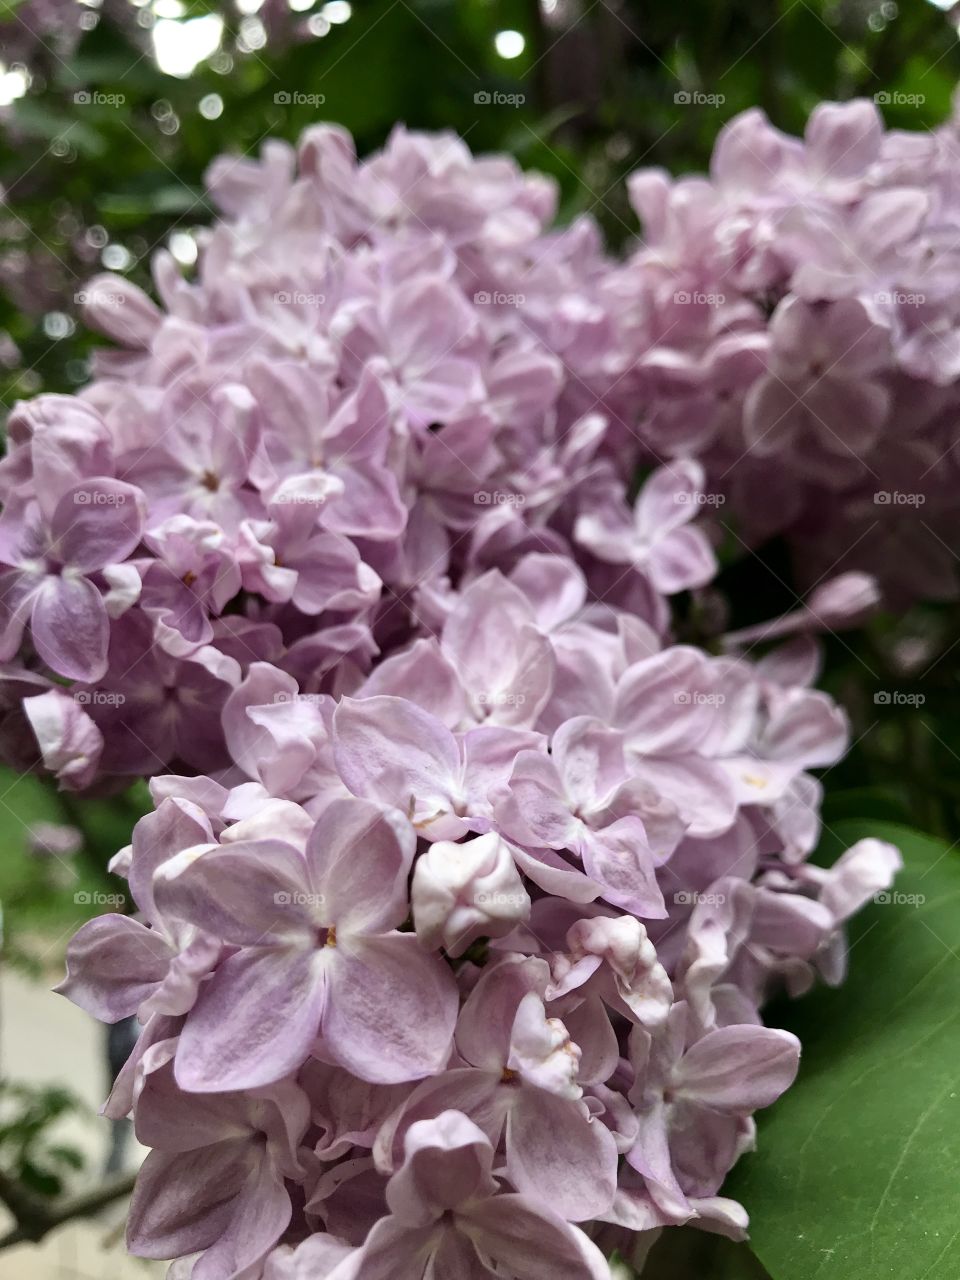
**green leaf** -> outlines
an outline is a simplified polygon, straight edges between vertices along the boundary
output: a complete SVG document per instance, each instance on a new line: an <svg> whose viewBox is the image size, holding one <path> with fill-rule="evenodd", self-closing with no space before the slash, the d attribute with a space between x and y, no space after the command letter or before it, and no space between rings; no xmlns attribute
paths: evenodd
<svg viewBox="0 0 960 1280"><path fill-rule="evenodd" d="M906 865L887 901L871 904L851 925L850 977L840 989L817 991L774 1020L799 1034L804 1047L799 1078L793 1089L761 1119L757 1153L743 1158L723 1190L744 1203L751 1216L751 1247L776 1280L940 1280L960 1274L960 1237L956 1193L960 1170L960 851L902 826L861 820L840 823L825 843L833 854L869 834L899 845Z"/></svg>

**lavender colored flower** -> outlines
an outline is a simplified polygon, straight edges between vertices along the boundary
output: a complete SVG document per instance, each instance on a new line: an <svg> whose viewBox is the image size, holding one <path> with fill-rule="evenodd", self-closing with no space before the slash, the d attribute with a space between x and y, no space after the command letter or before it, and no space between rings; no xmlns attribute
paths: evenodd
<svg viewBox="0 0 960 1280"><path fill-rule="evenodd" d="M802 145L748 115L721 138L711 180L633 179L647 241L624 265L609 261L589 221L553 232L554 190L502 158L474 159L457 138L395 132L382 153L360 163L343 131L318 125L299 144L212 167L208 183L221 212L189 281L163 253L154 264L157 302L112 278L92 282L90 318L116 342L79 398L44 397L15 409L0 474L5 744L30 723L44 764L67 787L149 775L155 806L111 865L129 880L135 914L90 921L70 944L64 993L105 1022L137 1015L144 1029L107 1105L152 1146L131 1211L130 1248L202 1280L302 1280L316 1276L609 1276L598 1243L688 1223L742 1237L747 1212L721 1194L725 1175L754 1139L753 1116L791 1085L800 1045L761 1021L768 997L843 976L843 922L896 873L897 850L866 840L826 870L808 862L819 837L820 769L840 759L848 741L845 715L816 689L816 630L854 619L875 601L873 578L854 571L823 584L798 611L704 649L676 642L670 596L702 592L717 574L711 511L729 498L749 532L792 529L825 489L843 514L889 446L888 423L910 388L925 383L902 444L920 466L948 396L950 358L931 349L901 307L873 296L901 260L922 279L928 178L911 150L897 156L868 106L819 110ZM775 459L787 493L756 491L759 456ZM818 255L808 248L818 212L836 229ZM859 265L840 243L852 226L871 251Z"/></svg>

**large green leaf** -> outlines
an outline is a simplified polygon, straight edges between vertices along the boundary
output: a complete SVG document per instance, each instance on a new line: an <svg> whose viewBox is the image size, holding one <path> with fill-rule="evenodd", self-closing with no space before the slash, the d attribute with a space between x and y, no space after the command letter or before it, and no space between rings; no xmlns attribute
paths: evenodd
<svg viewBox="0 0 960 1280"><path fill-rule="evenodd" d="M817 991L775 1019L796 1032L805 1046L797 1085L761 1120L758 1152L743 1159L723 1190L744 1202L751 1215L752 1248L776 1280L946 1280L960 1275L960 868L960 851L896 824L850 821L837 824L829 842L839 849L868 834L893 841L903 850L905 866L888 901L870 905L851 925L850 978L840 989Z"/></svg>

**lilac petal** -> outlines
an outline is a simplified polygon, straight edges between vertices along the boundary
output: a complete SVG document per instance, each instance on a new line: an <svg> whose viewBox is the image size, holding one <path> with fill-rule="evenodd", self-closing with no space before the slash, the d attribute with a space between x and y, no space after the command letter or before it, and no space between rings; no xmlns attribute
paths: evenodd
<svg viewBox="0 0 960 1280"><path fill-rule="evenodd" d="M493 967L485 969L465 1002L457 1025L456 1040L458 1050L465 1060L488 1071L500 1072L506 1064L509 1053L511 1036L519 1005L527 994L535 991L542 994L550 975L546 961L533 957L508 959Z"/></svg>
<svg viewBox="0 0 960 1280"><path fill-rule="evenodd" d="M100 478L82 482L66 492L57 505L51 521L51 534L54 540L53 551L60 562L82 572L90 572L126 560L140 542L147 503L141 490L122 481Z"/></svg>
<svg viewBox="0 0 960 1280"><path fill-rule="evenodd" d="M440 959L426 953L412 934L391 934L352 945L349 952L337 946L331 949L336 957L329 974L329 988L322 1026L322 1056L343 1066L362 1079L386 1084L423 1077L441 1071L449 1059L458 1009L458 991L451 971Z"/></svg>
<svg viewBox="0 0 960 1280"><path fill-rule="evenodd" d="M577 1077L581 1085L598 1084L608 1080L617 1067L619 1059L619 1049L617 1037L603 1003L598 996L591 996L574 1009L564 1012L563 1021L572 1040L582 1050Z"/></svg>
<svg viewBox="0 0 960 1280"><path fill-rule="evenodd" d="M203 809L189 801L169 796L156 799L157 809L139 820L134 829L130 865L127 875L135 901L148 920L155 923L158 919L153 893L155 872L163 863L186 849L213 841L213 833Z"/></svg>
<svg viewBox="0 0 960 1280"><path fill-rule="evenodd" d="M72 939L67 950L67 975L56 990L101 1021L113 1023L133 1014L165 976L174 954L169 945L161 935L127 916L107 914L86 923Z"/></svg>
<svg viewBox="0 0 960 1280"><path fill-rule="evenodd" d="M826 875L820 901L832 914L837 921L847 920L879 891L889 889L894 877L903 865L899 850L889 843L871 838L866 838L859 841L844 852Z"/></svg>
<svg viewBox="0 0 960 1280"><path fill-rule="evenodd" d="M729 829L736 817L737 801L732 782L721 764L691 754L662 759L644 758L636 763L636 773L676 806L682 820L686 823L688 836L706 837L719 834Z"/></svg>
<svg viewBox="0 0 960 1280"><path fill-rule="evenodd" d="M587 598L587 586L583 573L574 562L561 556L532 553L522 559L510 576L510 581L521 589L528 598L535 613L535 622L544 631L549 631L574 617L583 608Z"/></svg>
<svg viewBox="0 0 960 1280"><path fill-rule="evenodd" d="M643 486L635 508L637 531L640 536L653 542L658 542L694 518L698 511L695 498L703 490L705 477L702 466L695 461L681 459L660 468L652 474Z"/></svg>
<svg viewBox="0 0 960 1280"><path fill-rule="evenodd" d="M152 339L160 328L164 317L162 312L143 290L122 276L111 273L101 273L89 280L82 296L84 317L94 329L123 345L135 348L149 348Z"/></svg>
<svg viewBox="0 0 960 1280"><path fill-rule="evenodd" d="M492 1176L493 1149L487 1135L458 1110L446 1110L432 1119L417 1121L407 1131L404 1142L405 1156L403 1166L391 1179L387 1189L387 1203L394 1216L409 1226L425 1225L474 1197L492 1195L497 1188Z"/></svg>
<svg viewBox="0 0 960 1280"><path fill-rule="evenodd" d="M108 615L100 593L88 579L69 575L48 576L34 598L31 616L31 629L34 643L41 658L52 670L65 677L85 682L95 682L106 673L109 629Z"/></svg>
<svg viewBox="0 0 960 1280"><path fill-rule="evenodd" d="M655 867L642 820L627 816L598 832L585 831L581 837L580 850L585 870L592 880L602 886L602 897L641 918L664 918L667 914L662 893L656 879Z"/></svg>
<svg viewBox="0 0 960 1280"><path fill-rule="evenodd" d="M408 649L387 657L380 662L364 683L361 692L364 697L383 695L404 697L430 713L452 729L469 720L468 703L455 671L442 653L436 639L417 639Z"/></svg>
<svg viewBox="0 0 960 1280"><path fill-rule="evenodd" d="M877 107L864 98L845 103L820 103L812 112L805 131L805 139L810 166L815 173L829 179L859 178L878 155L884 130L882 118Z"/></svg>
<svg viewBox="0 0 960 1280"><path fill-rule="evenodd" d="M54 774L65 789L79 790L89 786L96 774L104 746L103 734L80 704L59 689L50 689L46 693L25 697L23 701L23 712L40 750L44 766ZM30 751L28 767L35 767L35 755Z"/></svg>
<svg viewBox="0 0 960 1280"><path fill-rule="evenodd" d="M201 987L196 1005L190 1012L180 1038L176 1060L176 1081L185 1091L204 1092L254 1088L274 1083L299 1068L307 1057L318 1031L324 1004L327 976L325 966L318 962L323 953L290 948L242 950L224 961L210 980Z"/></svg>
<svg viewBox="0 0 960 1280"><path fill-rule="evenodd" d="M657 544L644 567L654 586L661 594L669 595L708 584L716 575L718 566L713 550L705 534L699 528L687 527L675 531Z"/></svg>
<svg viewBox="0 0 960 1280"><path fill-rule="evenodd" d="M488 1259L509 1275L528 1280L609 1280L611 1270L601 1252L583 1232L572 1226L545 1204L533 1203L522 1195L502 1194L474 1204L460 1216L461 1228L474 1243L482 1258Z"/></svg>
<svg viewBox="0 0 960 1280"><path fill-rule="evenodd" d="M186 1153L171 1153L155 1150L149 1154L139 1172L127 1219L127 1246L136 1256L160 1259L184 1256L213 1245L227 1229L235 1211L235 1202L258 1159L257 1151L245 1137L231 1139L200 1150Z"/></svg>
<svg viewBox="0 0 960 1280"><path fill-rule="evenodd" d="M396 810L388 810L356 798L334 799L322 812L307 842L307 858L314 892L318 895L326 921L337 926L339 935L384 932L400 925L408 914L407 880L416 848L416 835L410 823Z"/></svg>
<svg viewBox="0 0 960 1280"><path fill-rule="evenodd" d="M495 1072L466 1067L449 1069L422 1081L381 1125L373 1148L377 1166L385 1171L393 1171L402 1164L405 1138L408 1129L418 1121L431 1119L444 1111L454 1110L470 1118L486 1135L492 1146L499 1144L509 1102L500 1086L501 1068Z"/></svg>
<svg viewBox="0 0 960 1280"><path fill-rule="evenodd" d="M455 1231L447 1229L441 1236L433 1259L434 1275L441 1276L446 1280L493 1280L493 1274L484 1264L471 1240L460 1230Z"/></svg>
<svg viewBox="0 0 960 1280"><path fill-rule="evenodd" d="M182 852L160 865L154 878L154 897L161 915L184 920L228 942L256 946L294 944L313 945L314 900L302 857L294 847L276 839L203 846Z"/></svg>
<svg viewBox="0 0 960 1280"><path fill-rule="evenodd" d="M345 1261L358 1251L328 1233L318 1232L309 1237L298 1246L294 1253L281 1261L281 1250L276 1250L268 1260L262 1280L314 1280L318 1276L330 1277L336 1265Z"/></svg>
<svg viewBox="0 0 960 1280"><path fill-rule="evenodd" d="M345 484L344 493L331 503L324 514L323 525L332 532L351 537L363 537L379 541L399 538L403 533L407 520L407 510L401 498L396 479L387 469L371 461L359 461L339 470L338 474Z"/></svg>
<svg viewBox="0 0 960 1280"><path fill-rule="evenodd" d="M671 755L698 747L716 715L716 707L699 695L713 692L714 679L707 660L701 652L692 648L676 646L633 664L627 669L618 687L615 722L625 733L630 747L647 755Z"/></svg>
<svg viewBox="0 0 960 1280"><path fill-rule="evenodd" d="M509 1114L506 1133L507 1166L511 1180L518 1190L552 1208L569 1221L586 1221L607 1211L612 1204L616 1189L618 1153L613 1135L600 1121L589 1119L583 1104L537 1088L523 1087L519 1091Z"/></svg>
<svg viewBox="0 0 960 1280"><path fill-rule="evenodd" d="M667 1129L666 1108L662 1101L638 1115L639 1129L637 1140L627 1155L627 1161L644 1179L652 1199L669 1221L679 1224L688 1220L693 1215L688 1200L678 1182L671 1158Z"/></svg>
<svg viewBox="0 0 960 1280"><path fill-rule="evenodd" d="M20 416L20 425L27 416L32 419L31 458L37 499L46 520L51 518L62 495L77 482L78 477L109 475L113 468L113 444L110 430L95 409L77 398L55 395L42 395L14 408L8 428L12 439L16 430L15 418Z"/></svg>
<svg viewBox="0 0 960 1280"><path fill-rule="evenodd" d="M415 825L455 809L461 757L453 735L439 720L402 698L383 696L360 700L343 697L334 716L334 746L337 769L347 786L358 796L395 806L408 815Z"/></svg>
<svg viewBox="0 0 960 1280"><path fill-rule="evenodd" d="M799 1063L800 1045L795 1035L781 1030L753 1025L725 1027L709 1032L684 1055L674 1073L674 1091L676 1095L727 1114L745 1116L774 1102L794 1081Z"/></svg>
<svg viewBox="0 0 960 1280"><path fill-rule="evenodd" d="M517 755L506 793L496 808L497 822L506 834L525 844L558 849L570 847L577 838L582 824L574 818L562 794L562 785L554 759L537 752L524 751Z"/></svg>
<svg viewBox="0 0 960 1280"><path fill-rule="evenodd" d="M24 572L19 569L11 569L0 573L0 660L7 661L15 656L20 646L25 625L29 617L35 595L47 580L42 573L35 574Z"/></svg>
<svg viewBox="0 0 960 1280"><path fill-rule="evenodd" d="M230 1093L200 1095L183 1093L175 1084L171 1065L147 1073L136 1107L136 1131L138 1139L142 1144L169 1152L186 1152L208 1147L220 1142L251 1137L254 1131L249 1119L250 1105L242 1094Z"/></svg>
<svg viewBox="0 0 960 1280"><path fill-rule="evenodd" d="M326 1280L397 1280L401 1276L410 1280L420 1280L427 1275L437 1244L437 1234L434 1226L415 1228L406 1227L392 1217L383 1217L373 1228L361 1248L345 1258L326 1275ZM294 1273L297 1280L312 1280L319 1274L312 1269Z"/></svg>
<svg viewBox="0 0 960 1280"><path fill-rule="evenodd" d="M261 1261L283 1235L291 1220L292 1208L290 1197L270 1160L261 1157L253 1174L234 1203L232 1216L228 1228L192 1269L191 1280L237 1280L251 1274L251 1270Z"/></svg>

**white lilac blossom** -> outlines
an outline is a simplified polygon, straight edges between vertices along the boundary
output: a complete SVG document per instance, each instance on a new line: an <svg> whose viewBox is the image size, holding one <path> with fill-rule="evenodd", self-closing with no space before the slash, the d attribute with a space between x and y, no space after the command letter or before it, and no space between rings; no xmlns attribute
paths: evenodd
<svg viewBox="0 0 960 1280"><path fill-rule="evenodd" d="M816 646L804 632L854 616L873 601L872 580L847 573L764 631L730 635L722 654L675 642L669 597L711 583L717 563L701 518L710 472L690 435L633 491L639 446L625 398L647 375L683 381L674 363L627 355L635 312L613 305L652 265L611 266L588 222L552 233L553 189L502 158L474 160L456 137L395 133L384 152L359 165L343 131L319 125L299 144L213 165L209 185L222 210L189 283L161 253L154 274L164 311L128 283L103 277L89 289L91 317L123 348L101 354L97 379L77 398L47 396L15 408L1 477L3 748L33 729L45 764L70 788L149 775L155 807L111 865L128 880L135 914L99 916L70 943L64 994L105 1022L137 1015L144 1029L105 1110L132 1116L149 1155L129 1218L129 1247L196 1280L291 1280L388 1275L607 1277L606 1252L640 1260L657 1230L684 1223L742 1237L747 1213L721 1193L727 1172L754 1141L753 1116L793 1082L801 1045L760 1019L767 997L843 976L845 921L896 873L897 850L867 839L826 870L807 861L819 838L820 782L809 772L835 763L847 747L845 715L816 689ZM833 379L878 411L887 402L872 365ZM778 325L786 353L805 323L802 311ZM796 164L798 192L824 169ZM870 330L871 360L887 350Z"/></svg>

